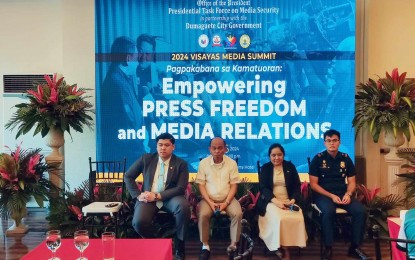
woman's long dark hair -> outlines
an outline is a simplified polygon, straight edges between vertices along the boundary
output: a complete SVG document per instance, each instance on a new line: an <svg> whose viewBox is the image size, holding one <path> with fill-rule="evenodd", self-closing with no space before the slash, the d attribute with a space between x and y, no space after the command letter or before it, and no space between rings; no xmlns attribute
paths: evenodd
<svg viewBox="0 0 415 260"><path fill-rule="evenodd" d="M282 145L278 143L275 143L271 145L268 150L268 156L270 156L271 152L274 148L279 148L285 157L285 150Z"/></svg>

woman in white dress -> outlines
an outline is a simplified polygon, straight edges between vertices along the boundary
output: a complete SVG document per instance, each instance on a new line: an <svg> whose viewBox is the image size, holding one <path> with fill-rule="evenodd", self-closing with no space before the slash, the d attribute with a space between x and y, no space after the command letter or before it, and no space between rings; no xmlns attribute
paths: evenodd
<svg viewBox="0 0 415 260"><path fill-rule="evenodd" d="M294 165L290 162L284 160L285 150L280 144L274 144L269 147L268 153L270 161L262 166L259 175L260 197L256 205L256 208L260 216L258 222L260 234L259 235L270 251L275 251L278 256L286 259L290 259L288 247L292 246L305 247L307 238L302 210L294 204L298 203L301 197L300 186L301 185L298 173Z"/></svg>

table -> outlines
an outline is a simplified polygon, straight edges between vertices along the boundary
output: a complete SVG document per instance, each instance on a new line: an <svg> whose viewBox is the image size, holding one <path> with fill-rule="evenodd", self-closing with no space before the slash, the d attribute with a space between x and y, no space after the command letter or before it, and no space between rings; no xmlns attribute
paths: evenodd
<svg viewBox="0 0 415 260"><path fill-rule="evenodd" d="M389 231L390 238L398 238L399 230L402 223L402 222L401 218L397 217L390 217L387 219ZM405 260L406 256L405 252L400 251L396 246L396 242L391 242L392 259L395 260Z"/></svg>
<svg viewBox="0 0 415 260"><path fill-rule="evenodd" d="M172 239L115 239L115 260L140 259L171 260L172 260ZM62 239L62 243L56 254L61 260L72 259L78 258L80 254L74 245L74 239ZM101 239L90 239L90 243L84 252L84 256L88 258L88 260L102 260L102 244ZM34 260L47 259L51 257L51 251L46 246L44 240L43 242L20 259L27 260Z"/></svg>

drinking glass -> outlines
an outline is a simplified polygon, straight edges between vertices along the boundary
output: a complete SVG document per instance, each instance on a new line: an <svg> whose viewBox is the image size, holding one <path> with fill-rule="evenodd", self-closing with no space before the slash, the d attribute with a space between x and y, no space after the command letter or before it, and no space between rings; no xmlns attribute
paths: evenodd
<svg viewBox="0 0 415 260"><path fill-rule="evenodd" d="M104 232L102 235L103 255L103 259L106 260L114 260L115 258L115 233L113 232Z"/></svg>
<svg viewBox="0 0 415 260"><path fill-rule="evenodd" d="M83 257L83 253L86 248L88 247L89 243L89 238L88 231L86 230L79 230L74 232L74 242L75 246L80 252L80 257L76 260L87 260L87 258Z"/></svg>
<svg viewBox="0 0 415 260"><path fill-rule="evenodd" d="M48 249L52 251L52 257L48 260L60 260L60 258L56 257L56 252L59 247L60 247L61 243L61 235L60 230L51 230L46 233L46 245L48 248Z"/></svg>

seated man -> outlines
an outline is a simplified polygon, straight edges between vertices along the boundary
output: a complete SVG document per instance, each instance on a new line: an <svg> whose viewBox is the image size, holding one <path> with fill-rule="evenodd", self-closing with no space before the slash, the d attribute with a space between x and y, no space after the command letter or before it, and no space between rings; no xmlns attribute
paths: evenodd
<svg viewBox="0 0 415 260"><path fill-rule="evenodd" d="M203 243L202 250L199 259L202 260L209 259L210 255L209 239L210 229L210 219L215 211L225 211L231 220L230 231L231 243L228 248L228 251L235 250L240 237L241 229L242 210L240 204L234 197L237 190L237 183L240 183L238 168L236 162L224 154L227 150L225 141L221 137L216 137L211 140L209 148L211 155L200 161L195 182L199 184L199 189L203 198L199 205L198 225L201 243Z"/></svg>
<svg viewBox="0 0 415 260"><path fill-rule="evenodd" d="M184 259L185 255L185 250L184 242L188 223L190 219L190 207L188 202L184 196L188 181L189 175L187 163L183 160L172 153L175 147L175 139L170 133L163 133L156 138L157 148L157 153L151 154L145 154L134 163L127 171L124 179L128 190L133 198L137 198L132 223L133 227L138 234L144 238L150 238L154 237L154 231L152 225L152 221L155 214L161 209L173 214L175 219L177 240L175 244L176 251L175 256L175 260ZM143 184L142 189L140 192L135 181L140 174L143 174Z"/></svg>
<svg viewBox="0 0 415 260"><path fill-rule="evenodd" d="M415 209L410 209L403 215L402 220L402 224L400 228L398 238L401 239L415 240ZM415 244L412 243L408 244L400 242L398 244L397 242L397 247L401 250L406 252L408 249L408 253L409 259L415 259ZM406 248L406 245L408 245L408 248Z"/></svg>
<svg viewBox="0 0 415 260"><path fill-rule="evenodd" d="M356 174L354 164L348 155L339 151L340 141L340 133L332 129L324 132L324 143L327 150L317 154L311 162L309 175L311 187L316 194L314 199L316 204L321 211L322 223L325 223L321 226L325 248L322 259L331 259L332 255L333 233L336 207L344 208L352 217L352 233L351 244L348 251L348 256L360 259L370 259L362 250L360 246L363 241L366 213L364 206L351 196L355 190L356 184L355 176ZM345 180L347 177L347 185Z"/></svg>

